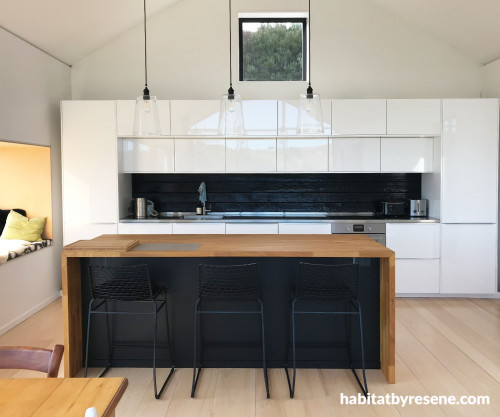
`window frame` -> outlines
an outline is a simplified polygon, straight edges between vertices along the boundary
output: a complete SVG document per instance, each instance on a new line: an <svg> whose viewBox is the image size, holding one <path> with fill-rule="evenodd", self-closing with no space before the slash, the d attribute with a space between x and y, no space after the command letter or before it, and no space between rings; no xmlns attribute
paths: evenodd
<svg viewBox="0 0 500 417"><path fill-rule="evenodd" d="M270 82L300 82L307 81L308 77L307 68L308 68L307 63L309 58L308 53L307 32L308 26L308 17L238 17L239 53L238 62L239 60L239 82ZM243 74L244 70L243 65L243 23L302 23L302 80L285 80L281 81L263 80L243 80Z"/></svg>

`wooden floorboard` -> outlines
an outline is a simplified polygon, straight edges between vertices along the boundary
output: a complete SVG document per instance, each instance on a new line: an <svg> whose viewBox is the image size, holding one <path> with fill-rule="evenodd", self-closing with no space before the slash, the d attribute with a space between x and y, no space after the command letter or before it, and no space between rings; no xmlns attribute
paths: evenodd
<svg viewBox="0 0 500 417"><path fill-rule="evenodd" d="M380 370L367 370L367 377L370 393L380 395L490 395L490 406L410 405L340 405L340 395L358 395L359 388L350 370L312 369L299 369L297 375L296 397L290 400L286 376L283 369L269 369L271 400L267 398L262 369L204 369L200 377L195 398L190 398L192 369L177 369L159 401L154 399L151 368L112 368L108 376L126 376L129 380L129 385L117 408L116 417L357 417L460 417L464 416L497 417L500 413L500 300L484 299L421 299L398 299L396 303L396 385L388 385ZM0 337L0 345L25 345L50 347L63 341L61 300L58 300ZM0 370L0 377L40 377L38 372L11 370ZM158 371L159 386L169 370ZM89 369L89 375L96 376L100 369Z"/></svg>

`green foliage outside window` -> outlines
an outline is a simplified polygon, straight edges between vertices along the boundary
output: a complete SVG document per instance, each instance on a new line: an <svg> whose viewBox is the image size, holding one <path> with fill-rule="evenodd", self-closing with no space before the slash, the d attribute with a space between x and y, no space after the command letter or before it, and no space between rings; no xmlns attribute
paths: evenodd
<svg viewBox="0 0 500 417"><path fill-rule="evenodd" d="M280 23L264 23L254 32L247 31L243 30L243 81L299 81L304 80L303 71L303 37L302 24L298 23L294 23L288 25Z"/></svg>

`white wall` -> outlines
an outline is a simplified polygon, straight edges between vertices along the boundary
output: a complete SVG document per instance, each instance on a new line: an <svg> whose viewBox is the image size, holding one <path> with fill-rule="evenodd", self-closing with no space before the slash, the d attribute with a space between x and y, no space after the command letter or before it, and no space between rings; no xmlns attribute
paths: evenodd
<svg viewBox="0 0 500 417"><path fill-rule="evenodd" d="M496 98L500 97L500 59L499 59L483 67L483 96L487 98Z"/></svg>
<svg viewBox="0 0 500 417"><path fill-rule="evenodd" d="M0 292L2 296L0 304L0 332L7 323L12 323L29 310L21 308L23 302L27 302L32 307L57 295L61 287L62 216L60 131L59 100L70 98L70 68L0 28L0 140L50 146L51 150L52 178L52 209L54 246L9 262L0 266ZM9 293L3 286L3 274L7 274L16 278L20 293L25 294L24 299ZM28 277L37 281L35 285L26 285Z"/></svg>
<svg viewBox="0 0 500 417"><path fill-rule="evenodd" d="M366 0L318 0L312 2L312 85L324 98L479 97L481 90L481 66L472 59L430 36L383 9ZM163 99L216 99L227 90L229 82L228 57L228 0L181 0L148 20L149 83L152 93ZM143 38L142 27L137 27L76 63L72 69L72 99L131 99L142 93L143 84ZM237 12L307 11L307 0L233 0L233 74L238 74L238 34ZM305 82L235 82L235 89L246 99L294 98L305 89Z"/></svg>

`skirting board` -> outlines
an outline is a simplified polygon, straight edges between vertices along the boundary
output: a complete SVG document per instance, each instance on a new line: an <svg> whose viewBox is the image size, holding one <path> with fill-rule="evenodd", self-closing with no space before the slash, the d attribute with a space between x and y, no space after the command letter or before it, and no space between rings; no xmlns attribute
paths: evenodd
<svg viewBox="0 0 500 417"><path fill-rule="evenodd" d="M58 291L45 300L11 321L0 328L0 335L5 333L25 320L51 303L61 297L61 291Z"/></svg>
<svg viewBox="0 0 500 417"><path fill-rule="evenodd" d="M419 293L413 294L400 294L396 293L396 298L475 298L496 299L500 299L500 293L492 294L417 294Z"/></svg>

